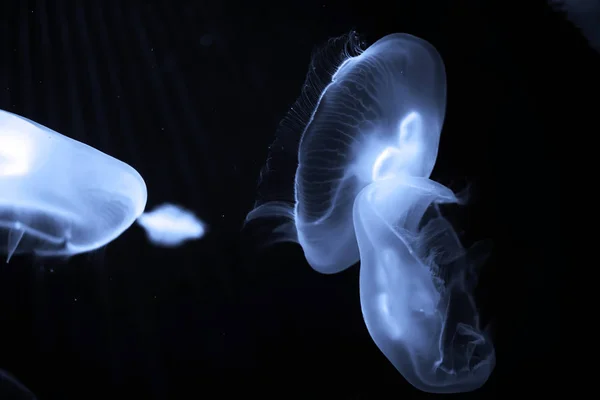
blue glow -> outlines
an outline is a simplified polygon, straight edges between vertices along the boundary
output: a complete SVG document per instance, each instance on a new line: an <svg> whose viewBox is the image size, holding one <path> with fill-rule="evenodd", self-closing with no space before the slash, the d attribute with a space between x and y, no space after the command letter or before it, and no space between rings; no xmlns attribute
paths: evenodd
<svg viewBox="0 0 600 400"><path fill-rule="evenodd" d="M146 186L141 176L130 166L89 146L64 136L37 123L6 111L0 110L0 252L8 254L7 262L13 254L34 254L38 256L69 256L98 249L115 239L127 229L144 210L147 196Z"/></svg>
<svg viewBox="0 0 600 400"><path fill-rule="evenodd" d="M36 396L16 378L8 372L0 368L0 399L27 400L35 400Z"/></svg>
<svg viewBox="0 0 600 400"><path fill-rule="evenodd" d="M472 293L476 280L477 259L486 254L484 245L465 250L452 227L441 214L438 205L458 202L456 195L449 189L429 179L435 164L446 105L446 80L444 63L435 48L422 39L406 34L389 34L364 51L355 34L334 40L315 54L302 94L280 127L261 178L257 206L248 214L247 221L267 217L283 219L274 241L298 241L312 269L327 274L340 272L360 261L360 297L364 320L375 343L403 376L419 390L436 393L468 392L477 389L486 382L495 365L495 351L487 333L482 331ZM293 195L276 187L285 184L281 171L293 171ZM327 60L338 64L332 69ZM294 161L285 164L285 156Z"/></svg>
<svg viewBox="0 0 600 400"><path fill-rule="evenodd" d="M176 247L181 245L185 242L202 238L206 232L206 226L190 211L178 206L169 203L156 207L153 211L142 214L138 219L137 222L145 231L150 242L157 246L166 247Z"/></svg>

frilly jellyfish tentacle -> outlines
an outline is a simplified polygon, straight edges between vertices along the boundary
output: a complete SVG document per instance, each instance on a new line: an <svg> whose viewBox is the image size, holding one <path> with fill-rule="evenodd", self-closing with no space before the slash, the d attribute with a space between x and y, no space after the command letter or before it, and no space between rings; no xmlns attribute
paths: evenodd
<svg viewBox="0 0 600 400"><path fill-rule="evenodd" d="M360 54L363 50L363 43L355 31L330 40L325 45L315 50L312 56L310 66L303 85L302 92L278 127L275 139L269 148L268 159L260 175L258 189L258 197L253 210L246 216L246 223L261 219L270 219L279 224L271 233L267 245L285 241L300 242L299 235L304 237L297 228L297 218L295 208L297 201L297 190L295 180L298 164L300 142L307 127L313 119L313 115L324 91L330 84L339 67L345 60Z"/></svg>
<svg viewBox="0 0 600 400"><path fill-rule="evenodd" d="M0 250L10 257L16 253L27 253L42 256L69 256L98 249L115 239L135 221L145 208L147 192L144 180L132 167L91 147L64 136L37 123L9 112L0 110Z"/></svg>
<svg viewBox="0 0 600 400"><path fill-rule="evenodd" d="M447 188L425 178L402 177L397 179L378 181L368 186L359 194L354 205L354 220L361 257L360 286L361 305L365 322L374 341L390 361L409 382L420 390L437 393L451 393L471 391L483 385L487 380L495 364L495 353L489 337L480 330L478 314L472 295L464 285L464 277L472 266L464 262L466 254L449 223L440 216L434 217L419 229L426 210L434 204L456 202L454 194ZM449 274L443 268L452 268Z"/></svg>

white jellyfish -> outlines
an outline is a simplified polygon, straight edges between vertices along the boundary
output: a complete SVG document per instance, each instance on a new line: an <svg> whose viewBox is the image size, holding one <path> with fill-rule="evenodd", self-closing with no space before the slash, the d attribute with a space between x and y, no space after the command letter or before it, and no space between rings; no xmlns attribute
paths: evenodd
<svg viewBox="0 0 600 400"><path fill-rule="evenodd" d="M352 33L346 40L334 40L314 56L302 95L281 125L261 178L259 201L247 217L247 221L270 217L285 219L277 231L280 240L296 241L301 245L308 263L314 270L328 274L340 272L360 261L360 301L365 323L375 343L401 374L419 390L436 393L468 392L481 387L487 380L495 366L495 350L488 334L481 328L473 294L476 264L471 255L485 248L464 249L451 226L438 211L438 204L459 202L457 196L449 189L429 179L436 161L446 105L446 78L444 64L436 49L426 41L408 34L390 34L364 50ZM340 56L331 56L329 49L338 46ZM327 60L338 62L333 69ZM294 190L280 190L286 185ZM291 172L286 177L281 171Z"/></svg>
<svg viewBox="0 0 600 400"><path fill-rule="evenodd" d="M178 247L187 241L199 239L203 237L206 231L206 225L201 221L190 211L182 207L167 203L157 207L151 211L143 214L137 219L137 223L144 229L150 242L156 246L165 247Z"/></svg>
<svg viewBox="0 0 600 400"><path fill-rule="evenodd" d="M11 255L25 253L40 256L69 256L98 249L121 235L144 211L147 195L145 182L138 172L128 165L87 145L64 136L31 120L0 109L0 251L6 253L9 261Z"/></svg>

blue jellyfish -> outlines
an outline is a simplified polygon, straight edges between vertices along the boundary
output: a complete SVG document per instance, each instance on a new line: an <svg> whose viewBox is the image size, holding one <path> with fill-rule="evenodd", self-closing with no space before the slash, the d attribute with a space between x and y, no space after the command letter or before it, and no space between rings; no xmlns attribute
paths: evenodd
<svg viewBox="0 0 600 400"><path fill-rule="evenodd" d="M116 238L131 225L144 210L147 197L146 186L141 176L130 166L89 146L64 136L35 122L9 112L0 110L0 250L8 255L7 262L13 254L32 254L43 257L69 256L98 249Z"/></svg>
<svg viewBox="0 0 600 400"><path fill-rule="evenodd" d="M485 245L465 250L451 225L441 214L439 205L458 203L459 199L450 189L430 179L436 160L446 104L446 78L444 64L436 49L426 41L408 34L390 34L364 49L354 33L342 39L333 40L315 54L302 94L282 123L261 177L259 201L247 217L247 221L268 217L284 219L276 231L280 239L300 243L310 267L319 272L329 274L340 272L360 261L360 300L365 323L375 343L406 380L420 390L435 393L469 392L480 387L487 381L495 365L495 350L487 332L482 330L473 296L477 268L486 251ZM281 170L293 171L288 181L293 190L279 190L278 186L285 185Z"/></svg>
<svg viewBox="0 0 600 400"><path fill-rule="evenodd" d="M206 225L201 221L190 211L182 207L167 203L157 207L150 212L144 213L136 221L145 231L149 241L153 244L160 247L177 247L188 241L202 238L206 232Z"/></svg>

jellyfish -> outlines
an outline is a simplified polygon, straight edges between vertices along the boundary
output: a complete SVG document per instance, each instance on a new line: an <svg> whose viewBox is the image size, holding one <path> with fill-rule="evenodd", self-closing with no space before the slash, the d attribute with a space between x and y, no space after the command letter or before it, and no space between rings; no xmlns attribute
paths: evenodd
<svg viewBox="0 0 600 400"><path fill-rule="evenodd" d="M548 2L555 11L563 12L568 21L578 28L582 35L585 37L589 44L595 51L600 53L600 3L596 0L548 0Z"/></svg>
<svg viewBox="0 0 600 400"><path fill-rule="evenodd" d="M146 204L147 192L144 180L136 170L124 163L89 146L64 136L31 120L0 109L0 251L7 254L7 263L14 254L31 254L42 257L66 257L94 250L104 246L118 237L142 214Z"/></svg>
<svg viewBox="0 0 600 400"><path fill-rule="evenodd" d="M0 398L4 399L23 400L35 400L36 396L22 383L18 379L8 372L6 370L0 369Z"/></svg>
<svg viewBox="0 0 600 400"><path fill-rule="evenodd" d="M144 229L150 242L157 246L164 247L178 247L187 241L199 239L203 237L206 231L206 226L190 211L182 207L167 203L157 207L150 212L144 213L137 219L137 223Z"/></svg>
<svg viewBox="0 0 600 400"><path fill-rule="evenodd" d="M280 219L274 233L279 241L293 241L299 243L310 266L319 273L334 274L360 262L360 301L364 321L376 345L407 381L420 390L433 393L455 393L475 390L486 382L495 365L495 351L488 331L482 328L473 295L478 269L488 252L485 244L464 249L452 225L443 216L441 206L463 202L452 190L430 179L436 160L446 104L446 74L441 56L429 42L408 34L390 34L366 48L355 33L331 41L314 54L301 96L281 123L259 182L259 196L254 209L247 215L247 223L264 218ZM291 184L282 190L287 178Z"/></svg>

